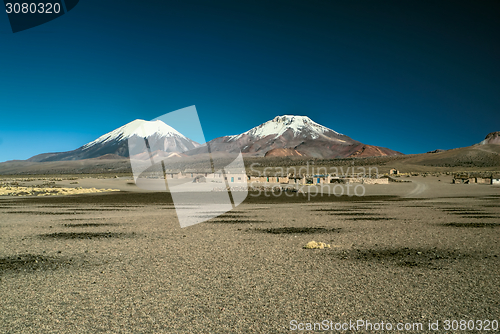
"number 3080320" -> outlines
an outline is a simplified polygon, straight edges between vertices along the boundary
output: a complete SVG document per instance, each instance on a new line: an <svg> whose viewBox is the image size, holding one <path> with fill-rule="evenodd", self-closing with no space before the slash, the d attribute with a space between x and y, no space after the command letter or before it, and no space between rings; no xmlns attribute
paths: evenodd
<svg viewBox="0 0 500 334"><path fill-rule="evenodd" d="M53 3L6 3L6 12L9 14L13 13L17 14L20 13L27 14L29 13L33 14L37 13L42 14L51 14L53 13L58 14L61 10L61 5L58 3L51 4Z"/></svg>

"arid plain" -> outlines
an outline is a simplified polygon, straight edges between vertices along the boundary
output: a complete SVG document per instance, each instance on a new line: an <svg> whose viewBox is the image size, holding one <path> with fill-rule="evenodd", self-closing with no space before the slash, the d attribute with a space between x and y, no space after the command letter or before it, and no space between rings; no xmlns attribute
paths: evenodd
<svg viewBox="0 0 500 334"><path fill-rule="evenodd" d="M442 175L437 177L408 177L409 182L384 185L365 185L365 196L309 196L296 193L291 196L251 192L245 202L230 212L200 224L181 229L169 193L146 192L139 189L126 177L51 181L59 186L121 190L101 193L52 196L0 196L0 332L5 333L269 333L290 332L294 323L317 323L326 320L338 323L360 320L397 323L422 323L425 333L429 322L439 321L439 333L448 331L443 328L443 320L497 320L500 313L500 186L478 184L451 184L451 176ZM313 240L330 244L332 248L304 250L303 245Z"/></svg>

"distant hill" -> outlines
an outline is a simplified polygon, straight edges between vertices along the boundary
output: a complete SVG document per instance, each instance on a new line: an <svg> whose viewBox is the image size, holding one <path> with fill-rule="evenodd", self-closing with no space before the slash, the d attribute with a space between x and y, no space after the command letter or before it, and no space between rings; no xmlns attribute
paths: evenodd
<svg viewBox="0 0 500 334"><path fill-rule="evenodd" d="M484 145L487 144L491 144L500 145L500 131L496 131L498 132L493 132L488 134L485 138L480 144Z"/></svg>
<svg viewBox="0 0 500 334"><path fill-rule="evenodd" d="M404 163L419 165L442 167L452 167L459 166L466 167L470 166L481 167L496 167L500 166L500 145L492 144L487 144L483 145L476 145L437 152L432 152L414 155L404 160Z"/></svg>

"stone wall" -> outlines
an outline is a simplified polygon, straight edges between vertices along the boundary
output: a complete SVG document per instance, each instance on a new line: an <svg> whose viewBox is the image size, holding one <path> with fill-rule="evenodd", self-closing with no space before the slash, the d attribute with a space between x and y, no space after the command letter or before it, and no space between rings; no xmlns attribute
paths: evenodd
<svg viewBox="0 0 500 334"><path fill-rule="evenodd" d="M363 178L362 181L363 184L389 184L389 180L386 178L375 179L369 178Z"/></svg>

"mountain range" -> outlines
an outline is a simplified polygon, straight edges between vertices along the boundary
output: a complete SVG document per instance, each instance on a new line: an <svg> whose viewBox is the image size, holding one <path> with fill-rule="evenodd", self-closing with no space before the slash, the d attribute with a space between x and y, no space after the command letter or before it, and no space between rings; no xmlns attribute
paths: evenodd
<svg viewBox="0 0 500 334"><path fill-rule="evenodd" d="M319 124L304 116L285 115L276 117L239 135L224 136L211 140L207 144L212 153L232 153L241 151L244 156L269 157L298 156L316 158L335 158L402 155L403 154L387 148L367 145ZM27 160L33 162L65 161L97 158L130 157L128 140L132 138L146 139L150 144L149 153L145 152L131 157L135 159L149 159L151 154L155 156L167 157L174 154L192 156L206 152L206 147L188 138L170 126L159 120L154 121L135 120L127 124L101 136L95 140L71 151L65 152L39 154Z"/></svg>
<svg viewBox="0 0 500 334"><path fill-rule="evenodd" d="M286 115L280 116L238 135L226 136L211 140L208 144L212 152L223 157L234 156L226 152L237 152L238 147L246 157L256 159L265 164L264 159L272 165L273 161L265 157L287 157L329 159L337 157L372 157L370 163L383 165L390 162L393 167L414 171L443 167L452 168L477 167L490 170L500 167L500 131L488 134L483 141L471 146L447 150L438 150L421 154L404 155L386 148L364 144L314 122L307 117ZM0 163L0 174L32 174L77 173L130 172L131 167L129 158L142 160L159 157L184 156L192 156L189 161L197 161L202 154L207 152L207 147L188 138L173 128L160 121L135 120L104 135L72 151L40 154L27 160L14 160ZM149 141L149 150L130 156L128 143L129 139L140 139L139 142ZM278 160L284 163L288 160Z"/></svg>
<svg viewBox="0 0 500 334"><path fill-rule="evenodd" d="M408 171L425 172L431 170L439 171L442 167L449 171L463 170L465 168L487 171L500 171L500 131L489 133L483 141L470 146L446 150L435 150L427 153L406 155L399 154L391 150L361 143L316 123L306 117L296 116L280 116L241 134L216 138L208 143L215 154L211 158L218 159L233 158L234 154L226 153L240 147L246 157L263 165L296 163L291 160L279 157L292 157L310 159L314 157L363 157L362 163ZM195 167L200 159L204 161L203 153L207 154L207 147L191 140L163 122L135 120L75 150L67 152L41 154L26 160L13 160L0 163L0 174L45 174L116 173L131 173L131 164L129 158L142 160L176 156L187 157L181 161ZM149 143L149 149L130 156L128 145L128 139L136 139L143 144L145 138ZM324 160L318 158L319 163L331 163L331 158ZM338 163L352 163L347 161ZM173 163L179 160L173 159Z"/></svg>

